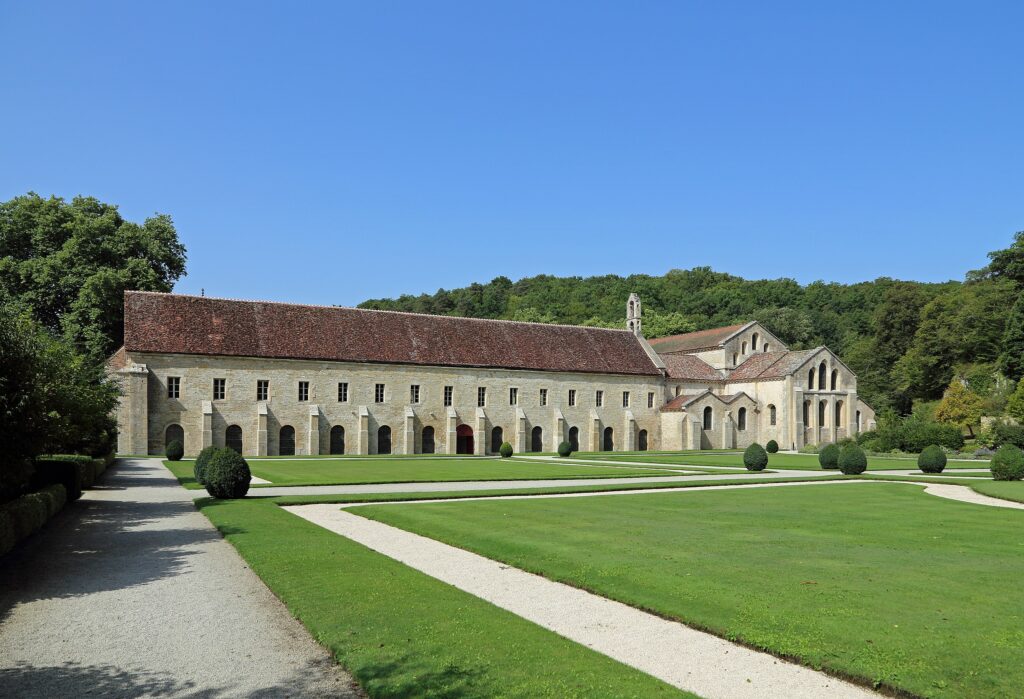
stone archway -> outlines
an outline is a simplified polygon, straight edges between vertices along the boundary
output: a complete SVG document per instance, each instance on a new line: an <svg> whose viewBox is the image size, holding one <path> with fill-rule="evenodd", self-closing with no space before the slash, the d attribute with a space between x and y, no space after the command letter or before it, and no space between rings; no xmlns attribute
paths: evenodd
<svg viewBox="0 0 1024 699"><path fill-rule="evenodd" d="M472 428L466 424L461 424L457 426L456 435L456 454L474 454L474 434Z"/></svg>

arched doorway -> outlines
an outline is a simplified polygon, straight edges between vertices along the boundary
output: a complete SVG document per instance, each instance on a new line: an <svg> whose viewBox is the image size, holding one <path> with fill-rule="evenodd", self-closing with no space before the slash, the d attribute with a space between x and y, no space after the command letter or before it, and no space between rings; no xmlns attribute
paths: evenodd
<svg viewBox="0 0 1024 699"><path fill-rule="evenodd" d="M435 431L433 426L425 426L422 431L422 453L427 454L431 454L435 453Z"/></svg>
<svg viewBox="0 0 1024 699"><path fill-rule="evenodd" d="M459 424L456 432L457 442L456 454L474 454L474 436L472 428L466 424Z"/></svg>
<svg viewBox="0 0 1024 699"><path fill-rule="evenodd" d="M278 451L279 455L295 455L295 431L293 427L289 425L285 425L280 428L279 435L279 447Z"/></svg>
<svg viewBox="0 0 1024 699"><path fill-rule="evenodd" d="M329 453L333 455L345 454L345 431L343 426L339 425L336 425L331 428L329 438Z"/></svg>
<svg viewBox="0 0 1024 699"><path fill-rule="evenodd" d="M648 434L647 430L641 429L638 434L638 442L637 446L639 451L648 451Z"/></svg>
<svg viewBox="0 0 1024 699"><path fill-rule="evenodd" d="M495 426L491 432L491 446L490 451L493 453L498 453L503 442L503 429L499 426Z"/></svg>
<svg viewBox="0 0 1024 699"><path fill-rule="evenodd" d="M226 429L225 438L225 446L241 454L243 453L243 433L241 427L237 425L231 425Z"/></svg>
<svg viewBox="0 0 1024 699"><path fill-rule="evenodd" d="M391 454L392 450L391 437L391 428L387 425L383 425L379 427L377 435L377 454Z"/></svg>
<svg viewBox="0 0 1024 699"><path fill-rule="evenodd" d="M741 431L747 430L746 429L747 411L745 407L741 407L738 411L737 418L737 429Z"/></svg>
<svg viewBox="0 0 1024 699"><path fill-rule="evenodd" d="M606 427L603 432L602 449L604 451L613 451L614 449L613 427Z"/></svg>
<svg viewBox="0 0 1024 699"><path fill-rule="evenodd" d="M579 449L579 428L575 426L570 427L568 435L570 447L573 452L577 452Z"/></svg>
<svg viewBox="0 0 1024 699"><path fill-rule="evenodd" d="M184 446L184 431L182 426L178 424L170 424L165 431L165 442L164 446L166 452L166 448L171 442L178 441Z"/></svg>
<svg viewBox="0 0 1024 699"><path fill-rule="evenodd" d="M536 426L532 429L531 436L531 452L539 452L543 451L543 430L541 426Z"/></svg>

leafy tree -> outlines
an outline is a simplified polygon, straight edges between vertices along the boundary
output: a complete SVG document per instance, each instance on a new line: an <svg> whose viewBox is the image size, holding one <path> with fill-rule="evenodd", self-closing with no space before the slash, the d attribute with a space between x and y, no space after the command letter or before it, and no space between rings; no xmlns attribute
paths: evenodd
<svg viewBox="0 0 1024 699"><path fill-rule="evenodd" d="M963 381L957 379L952 382L944 393L942 400L935 412L935 418L938 422L953 425L959 428L968 430L969 434L973 437L973 426L979 424L983 409L983 403L981 397L967 388Z"/></svg>
<svg viewBox="0 0 1024 699"><path fill-rule="evenodd" d="M1015 234L1013 242L1009 248L988 253L991 262L985 269L971 273L970 278L1002 278L1010 280L1019 288L1024 288L1024 230Z"/></svg>
<svg viewBox="0 0 1024 699"><path fill-rule="evenodd" d="M1015 381L1019 381L1024 375L1024 292L1017 296L1006 322L1006 326L1002 341L1001 351L998 360L998 366L1005 376Z"/></svg>
<svg viewBox="0 0 1024 699"><path fill-rule="evenodd" d="M128 289L170 291L185 270L185 252L169 216L156 215L139 224L123 220L116 207L89 197L76 197L69 203L59 197L42 198L34 192L0 203L0 289L25 304L40 323L55 335L62 335L78 350L97 360L107 356L123 342L123 292Z"/></svg>
<svg viewBox="0 0 1024 699"><path fill-rule="evenodd" d="M1024 381L1019 381L1016 388L1007 401L1006 412L1020 423L1024 425Z"/></svg>

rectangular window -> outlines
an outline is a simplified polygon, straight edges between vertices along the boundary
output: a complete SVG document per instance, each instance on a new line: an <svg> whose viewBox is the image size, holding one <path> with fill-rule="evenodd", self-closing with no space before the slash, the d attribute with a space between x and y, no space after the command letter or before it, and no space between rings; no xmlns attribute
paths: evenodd
<svg viewBox="0 0 1024 699"><path fill-rule="evenodd" d="M649 392L648 395L648 408L654 408L655 393L653 392Z"/></svg>
<svg viewBox="0 0 1024 699"><path fill-rule="evenodd" d="M515 406L518 402L518 388L513 387L509 389L509 404Z"/></svg>
<svg viewBox="0 0 1024 699"><path fill-rule="evenodd" d="M308 401L309 395L309 381L298 381L298 401L303 402Z"/></svg>
<svg viewBox="0 0 1024 699"><path fill-rule="evenodd" d="M547 388L543 388L539 390L539 403L542 408L547 405Z"/></svg>
<svg viewBox="0 0 1024 699"><path fill-rule="evenodd" d="M595 401L596 407L603 407L603 390L597 390L595 396Z"/></svg>
<svg viewBox="0 0 1024 699"><path fill-rule="evenodd" d="M418 404L420 401L420 385L410 385L410 404Z"/></svg>
<svg viewBox="0 0 1024 699"><path fill-rule="evenodd" d="M213 378L213 400L224 400L226 391L226 379L222 378Z"/></svg>
<svg viewBox="0 0 1024 699"><path fill-rule="evenodd" d="M385 403L385 384L381 383L375 384L375 403Z"/></svg>
<svg viewBox="0 0 1024 699"><path fill-rule="evenodd" d="M444 386L443 399L443 404L446 408L452 406L453 402L453 386Z"/></svg>
<svg viewBox="0 0 1024 699"><path fill-rule="evenodd" d="M256 401L267 401L269 393L269 380L257 380L256 397Z"/></svg>
<svg viewBox="0 0 1024 699"><path fill-rule="evenodd" d="M348 382L338 382L338 402L348 402Z"/></svg>
<svg viewBox="0 0 1024 699"><path fill-rule="evenodd" d="M181 377L168 377L167 390L168 399L176 399L180 398L180 385Z"/></svg>
<svg viewBox="0 0 1024 699"><path fill-rule="evenodd" d="M624 391L622 398L622 408L626 408L630 407L630 391Z"/></svg>
<svg viewBox="0 0 1024 699"><path fill-rule="evenodd" d="M572 407L576 406L576 389L570 389L568 395L568 406Z"/></svg>
<svg viewBox="0 0 1024 699"><path fill-rule="evenodd" d="M486 387L478 387L478 407L485 407L486 403Z"/></svg>

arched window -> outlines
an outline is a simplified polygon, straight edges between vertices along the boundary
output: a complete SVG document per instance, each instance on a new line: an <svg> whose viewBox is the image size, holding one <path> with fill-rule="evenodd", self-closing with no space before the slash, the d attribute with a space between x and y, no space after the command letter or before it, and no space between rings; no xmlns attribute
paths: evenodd
<svg viewBox="0 0 1024 699"><path fill-rule="evenodd" d="M769 418L769 422L770 426L776 426L777 422L777 413L776 406L772 404L768 406Z"/></svg>
<svg viewBox="0 0 1024 699"><path fill-rule="evenodd" d="M835 405L834 416L834 425L837 429L842 426L842 421L843 401L837 401Z"/></svg>
<svg viewBox="0 0 1024 699"><path fill-rule="evenodd" d="M857 410L855 414L856 421L855 423L856 431L859 432L861 431L861 411Z"/></svg>
<svg viewBox="0 0 1024 699"><path fill-rule="evenodd" d="M571 448L573 452L579 451L579 428L575 426L569 428L569 443Z"/></svg>
<svg viewBox="0 0 1024 699"><path fill-rule="evenodd" d="M748 342L744 341L741 344L741 354L745 356L747 353L747 343Z"/></svg>
<svg viewBox="0 0 1024 699"><path fill-rule="evenodd" d="M830 390L837 391L839 371L834 369L831 374L830 383Z"/></svg>
<svg viewBox="0 0 1024 699"><path fill-rule="evenodd" d="M603 451L614 451L614 445L613 428L609 426L604 429L602 447Z"/></svg>
<svg viewBox="0 0 1024 699"><path fill-rule="evenodd" d="M753 333L751 341L751 351L756 352L757 350L759 337L758 333Z"/></svg>
<svg viewBox="0 0 1024 699"><path fill-rule="evenodd" d="M531 452L539 452L543 451L543 429L539 425L532 428L531 437Z"/></svg>
<svg viewBox="0 0 1024 699"><path fill-rule="evenodd" d="M379 427L377 434L377 454L391 454L392 448L392 436L390 426L386 425L383 425Z"/></svg>
<svg viewBox="0 0 1024 699"><path fill-rule="evenodd" d="M768 343L765 343L763 347L763 352L767 353L768 351L769 353L769 347Z"/></svg>
<svg viewBox="0 0 1024 699"><path fill-rule="evenodd" d="M812 391L815 387L815 371L812 367L808 373L808 389Z"/></svg>
<svg viewBox="0 0 1024 699"><path fill-rule="evenodd" d="M231 425L227 427L225 435L225 443L226 447L235 451L241 455L243 452L243 433L241 427L237 425Z"/></svg>
<svg viewBox="0 0 1024 699"><path fill-rule="evenodd" d="M491 432L491 453L498 453L503 442L503 429L499 426L495 426Z"/></svg>
<svg viewBox="0 0 1024 699"><path fill-rule="evenodd" d="M809 427L811 426L809 421L810 417L810 401L805 401L803 405L803 422L805 427Z"/></svg>
<svg viewBox="0 0 1024 699"><path fill-rule="evenodd" d="M648 434L647 430L641 429L638 434L638 442L637 447L639 451L648 451Z"/></svg>
<svg viewBox="0 0 1024 699"><path fill-rule="evenodd" d="M427 454L431 454L435 453L435 431L433 426L426 426L422 429L421 440L422 448L422 453Z"/></svg>
<svg viewBox="0 0 1024 699"><path fill-rule="evenodd" d="M738 354L734 353L732 358L732 362L735 367L738 363Z"/></svg>
<svg viewBox="0 0 1024 699"><path fill-rule="evenodd" d="M741 431L746 430L746 425L747 411L745 407L741 407L738 412L737 417L737 429Z"/></svg>
<svg viewBox="0 0 1024 699"><path fill-rule="evenodd" d="M818 421L817 425L820 427L824 427L828 424L826 418L827 402L822 400L823 401L819 401L818 408Z"/></svg>
<svg viewBox="0 0 1024 699"><path fill-rule="evenodd" d="M278 455L295 455L295 431L293 427L289 425L283 425L279 431Z"/></svg>
<svg viewBox="0 0 1024 699"><path fill-rule="evenodd" d="M456 435L457 442L456 447L456 454L473 454L475 450L474 434L472 428L466 424L461 424L457 426Z"/></svg>
<svg viewBox="0 0 1024 699"><path fill-rule="evenodd" d="M345 453L345 431L343 426L339 425L334 425L331 429L329 435L329 453L333 455L340 455Z"/></svg>
<svg viewBox="0 0 1024 699"><path fill-rule="evenodd" d="M823 362L819 365L818 374L818 386L819 390L824 390L826 387L826 376L827 368L825 362Z"/></svg>
<svg viewBox="0 0 1024 699"><path fill-rule="evenodd" d="M706 406L703 412L703 429L708 430L712 429L713 425L713 410L711 406Z"/></svg>
<svg viewBox="0 0 1024 699"><path fill-rule="evenodd" d="M178 424L170 424L165 431L165 442L164 446L166 452L166 448L171 442L178 441L184 446L184 431L182 426Z"/></svg>

